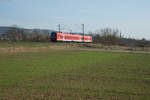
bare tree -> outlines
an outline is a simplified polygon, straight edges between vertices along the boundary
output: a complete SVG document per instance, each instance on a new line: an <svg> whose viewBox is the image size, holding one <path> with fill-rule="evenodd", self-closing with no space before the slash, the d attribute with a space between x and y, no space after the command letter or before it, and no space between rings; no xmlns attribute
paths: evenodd
<svg viewBox="0 0 150 100"><path fill-rule="evenodd" d="M96 31L96 35L94 37L94 42L98 42L103 44L106 45L116 45L120 43L118 43L119 41L119 33L120 33L118 29L104 28L105 29L98 30Z"/></svg>
<svg viewBox="0 0 150 100"><path fill-rule="evenodd" d="M7 40L9 41L16 42L16 41L17 28L16 27L12 27L6 34Z"/></svg>
<svg viewBox="0 0 150 100"><path fill-rule="evenodd" d="M15 26L13 27L6 33L6 37L8 41L16 42L23 41L26 39L26 35L23 28L20 28Z"/></svg>

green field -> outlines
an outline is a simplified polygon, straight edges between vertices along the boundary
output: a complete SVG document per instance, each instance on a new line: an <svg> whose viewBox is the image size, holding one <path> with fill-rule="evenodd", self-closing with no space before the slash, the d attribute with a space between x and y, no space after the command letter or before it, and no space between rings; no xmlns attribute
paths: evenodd
<svg viewBox="0 0 150 100"><path fill-rule="evenodd" d="M144 54L122 53L113 53L94 51L72 50L49 50L45 51L16 53L0 53L0 100L150 100L150 54Z"/></svg>

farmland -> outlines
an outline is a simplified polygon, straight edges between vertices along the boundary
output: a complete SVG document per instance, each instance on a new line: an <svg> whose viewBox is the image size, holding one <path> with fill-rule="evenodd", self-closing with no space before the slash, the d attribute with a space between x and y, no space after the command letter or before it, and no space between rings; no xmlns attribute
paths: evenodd
<svg viewBox="0 0 150 100"><path fill-rule="evenodd" d="M6 53L0 52L0 100L46 100L149 100L150 98L150 61L149 63L150 58L150 54L140 53L126 53L112 52L94 51L90 50L70 49L46 49L48 50L41 51L39 50L27 52L18 52ZM44 44L21 44L21 46L30 48L31 47L43 47ZM12 44L0 44L0 48L5 48L12 47ZM49 47L55 44L50 44L46 43L44 47ZM13 47L20 47L20 44L13 44Z"/></svg>

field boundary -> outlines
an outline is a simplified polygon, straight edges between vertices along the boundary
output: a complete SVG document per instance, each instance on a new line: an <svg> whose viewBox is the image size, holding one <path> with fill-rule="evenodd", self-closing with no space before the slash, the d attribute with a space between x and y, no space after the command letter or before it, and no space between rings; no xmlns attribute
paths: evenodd
<svg viewBox="0 0 150 100"><path fill-rule="evenodd" d="M109 52L115 52L130 53L143 53L150 54L150 52L148 51L139 51L125 50L114 50L116 49L112 50L111 49L109 50L110 49L100 48L87 48L83 47L85 48L72 46L67 45L69 46L55 46L41 47L12 47L4 48L0 48L0 54L5 53L15 53L30 52L37 52L41 51L45 52L43 51L54 50L81 50L90 51L94 51Z"/></svg>

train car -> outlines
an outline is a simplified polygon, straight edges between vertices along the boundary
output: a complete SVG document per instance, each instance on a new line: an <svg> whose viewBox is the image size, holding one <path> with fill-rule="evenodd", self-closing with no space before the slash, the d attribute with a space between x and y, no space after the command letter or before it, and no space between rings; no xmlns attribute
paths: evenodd
<svg viewBox="0 0 150 100"><path fill-rule="evenodd" d="M92 36L88 35L75 34L69 33L56 32L52 32L51 35L51 41L56 42L60 42L58 41L63 42L84 42L91 43L93 41Z"/></svg>

